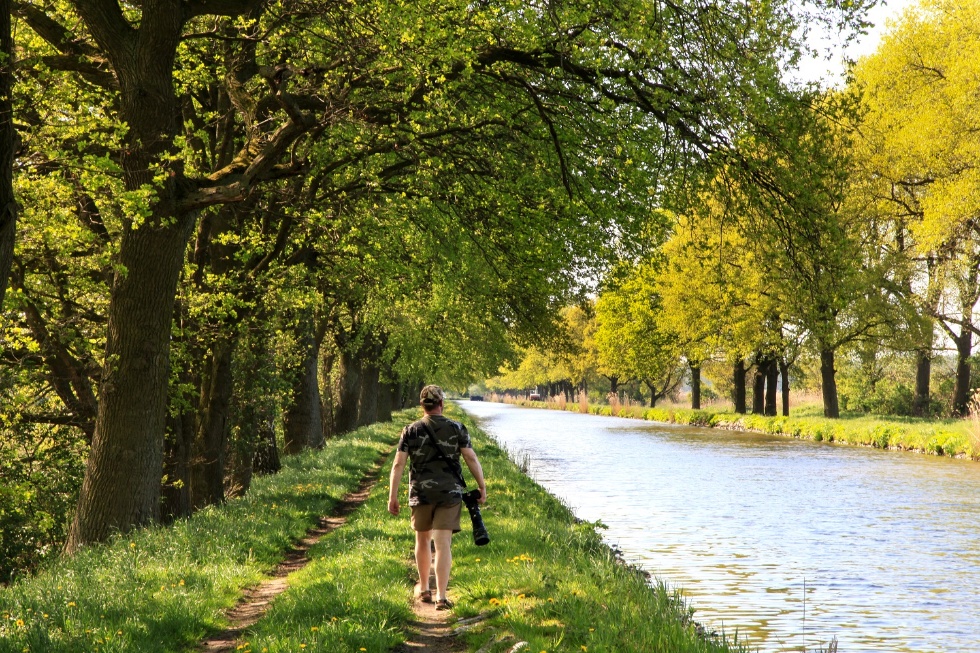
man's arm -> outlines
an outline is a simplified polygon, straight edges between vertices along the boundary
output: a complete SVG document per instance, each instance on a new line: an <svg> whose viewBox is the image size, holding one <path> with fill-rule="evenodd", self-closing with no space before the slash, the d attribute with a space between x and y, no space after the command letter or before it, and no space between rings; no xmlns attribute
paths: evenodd
<svg viewBox="0 0 980 653"><path fill-rule="evenodd" d="M466 463L471 474L477 483L481 493L480 504L485 503L487 496L485 482L481 465L474 450L468 447L460 448L460 454Z"/></svg>
<svg viewBox="0 0 980 653"><path fill-rule="evenodd" d="M400 510L399 502L398 498L399 488L408 457L408 453L403 451L397 451L391 471L390 478L389 503L388 510L393 515L398 515Z"/></svg>

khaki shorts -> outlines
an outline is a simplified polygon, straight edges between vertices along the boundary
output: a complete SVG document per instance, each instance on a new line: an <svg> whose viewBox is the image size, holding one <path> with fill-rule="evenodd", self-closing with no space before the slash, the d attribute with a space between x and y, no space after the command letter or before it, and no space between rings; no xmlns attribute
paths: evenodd
<svg viewBox="0 0 980 653"><path fill-rule="evenodd" d="M456 533L461 531L460 521L462 501L454 504L425 504L411 507L411 524L414 531L450 530Z"/></svg>

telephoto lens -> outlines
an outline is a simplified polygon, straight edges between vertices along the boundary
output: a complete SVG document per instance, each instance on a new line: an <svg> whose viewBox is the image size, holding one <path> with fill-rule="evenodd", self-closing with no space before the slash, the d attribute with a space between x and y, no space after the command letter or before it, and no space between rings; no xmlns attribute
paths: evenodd
<svg viewBox="0 0 980 653"><path fill-rule="evenodd" d="M481 495L480 491L477 489L463 494L463 500L468 510L472 522L474 542L477 546L484 546L490 542L490 538L482 518L479 504L479 500Z"/></svg>

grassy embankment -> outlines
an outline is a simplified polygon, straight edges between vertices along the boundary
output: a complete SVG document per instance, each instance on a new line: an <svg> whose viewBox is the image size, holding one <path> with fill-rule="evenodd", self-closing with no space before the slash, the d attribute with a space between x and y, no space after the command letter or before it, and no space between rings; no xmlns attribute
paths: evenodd
<svg viewBox="0 0 980 653"><path fill-rule="evenodd" d="M957 419L933 420L908 417L844 414L838 419L824 418L820 406L806 405L791 409L790 417L753 415L740 415L723 408L711 408L700 410L671 407L648 408L635 405L608 405L566 401L560 398L553 401L531 401L506 397L498 399L521 406L562 410L686 425L743 430L815 440L920 452L946 456L980 458L980 425L975 420Z"/></svg>
<svg viewBox="0 0 980 653"><path fill-rule="evenodd" d="M401 414L394 424L378 425L330 443L327 450L288 460L285 473L261 481L249 497L198 515L172 529L150 529L104 547L96 547L0 592L0 651L186 651L207 632L221 626L220 610L232 604L243 586L253 582L274 563L283 548L358 477L384 444L392 442L409 415ZM500 450L475 429L470 429L488 477L489 503L484 512L493 541L483 549L472 545L468 524L456 539L454 573L450 593L457 601L457 616L491 615L463 634L471 650L500 639L491 649L497 653L520 641L530 642L527 651L619 652L635 650L669 652L743 650L698 638L681 601L664 587L649 588L640 574L618 562L590 524L576 522L568 510L524 475ZM247 635L240 650L271 653L282 651L389 651L404 640L403 629L411 618L412 538L406 514L394 519L386 513L387 483L381 482L345 527L328 535L310 551L311 563L292 578L290 588L276 600L268 614Z"/></svg>

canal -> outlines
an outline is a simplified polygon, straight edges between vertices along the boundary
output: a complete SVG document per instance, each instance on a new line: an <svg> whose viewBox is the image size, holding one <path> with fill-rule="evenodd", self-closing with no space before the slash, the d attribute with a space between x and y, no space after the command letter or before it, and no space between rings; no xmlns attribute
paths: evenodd
<svg viewBox="0 0 980 653"><path fill-rule="evenodd" d="M840 652L980 652L980 464L968 461L767 436L463 400L460 405L478 420L482 428L513 454L530 459L530 475L584 520L602 520L606 540L622 550L625 558L682 591L696 611L695 618L714 630L733 633L764 652L811 650L837 636Z"/></svg>

